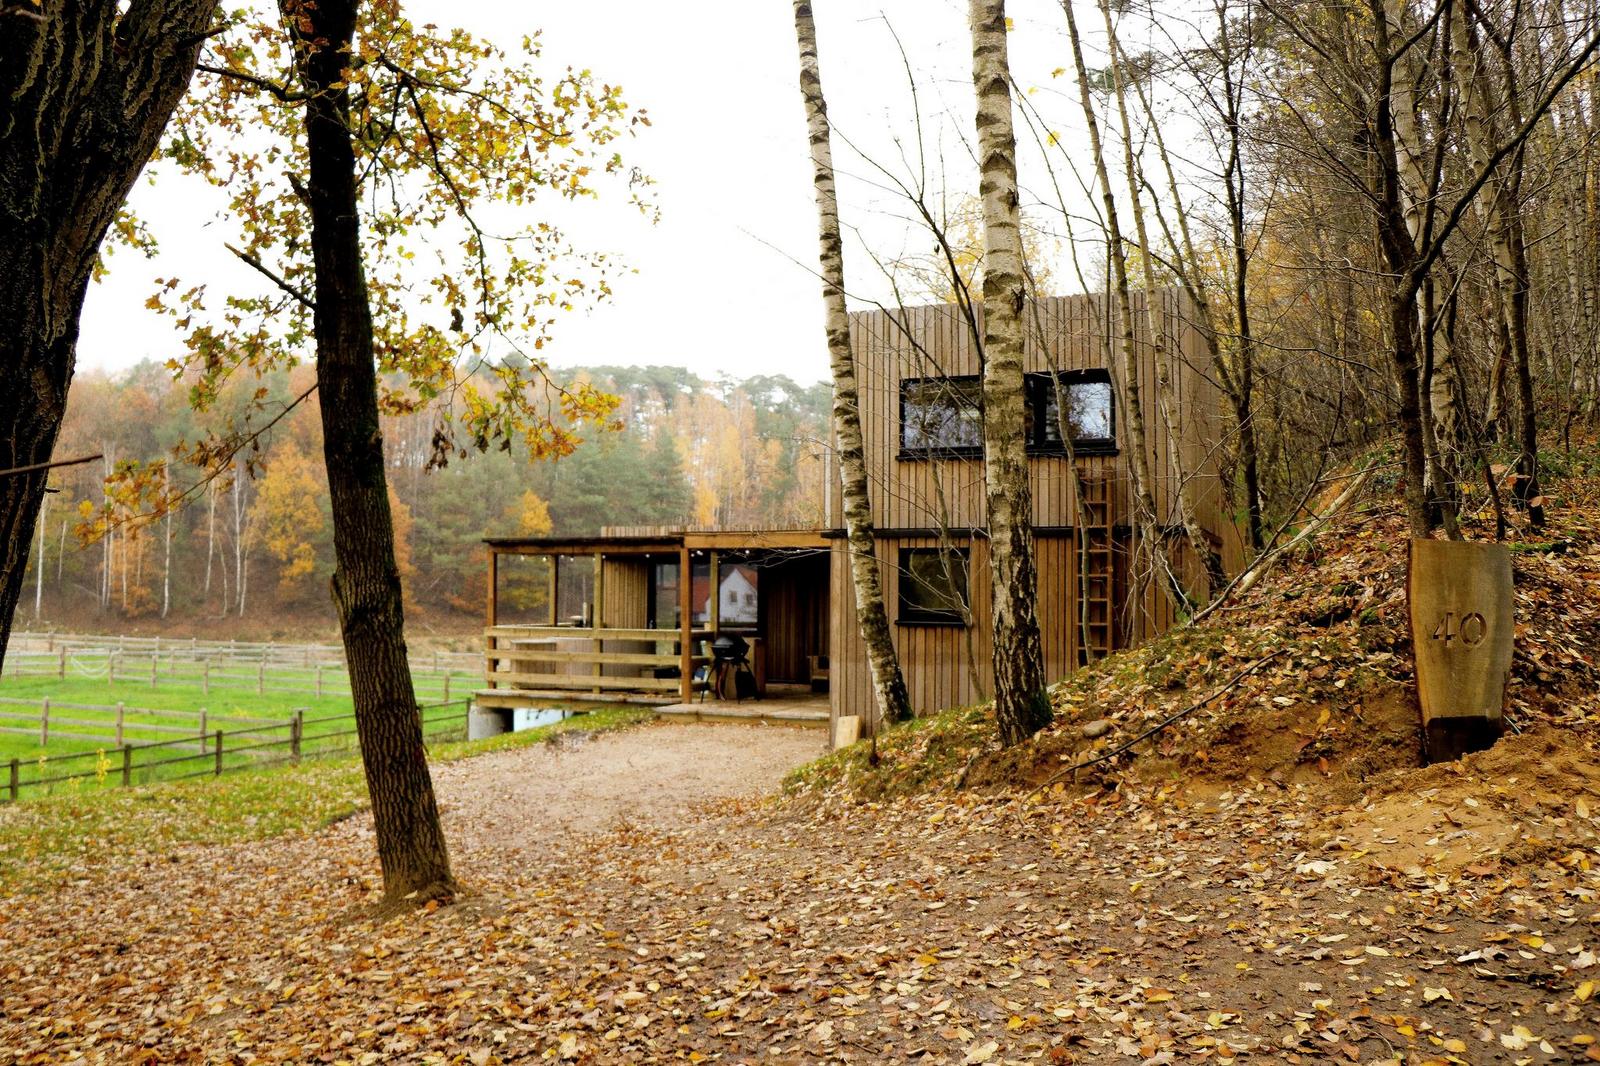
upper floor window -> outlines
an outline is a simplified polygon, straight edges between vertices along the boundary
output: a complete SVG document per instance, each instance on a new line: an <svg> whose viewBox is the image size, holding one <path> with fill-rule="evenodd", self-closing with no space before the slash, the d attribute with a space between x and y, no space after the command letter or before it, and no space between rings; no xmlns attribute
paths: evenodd
<svg viewBox="0 0 1600 1066"><path fill-rule="evenodd" d="M950 457L963 458L981 455L982 436L981 380L976 376L902 379L900 387L900 455L904 458ZM1063 372L1060 376L1060 393L1067 399L1067 419L1075 452L1101 454L1115 451L1114 406L1110 375L1103 369ZM1062 452L1057 384L1051 373L1031 373L1025 377L1027 445L1031 452L1046 454Z"/></svg>
<svg viewBox="0 0 1600 1066"><path fill-rule="evenodd" d="M1074 452L1101 453L1115 450L1113 391L1109 374L1103 369L1062 372L1060 376L1060 391L1067 399L1067 424L1070 429ZM1029 392L1028 415L1029 447L1037 451L1062 451L1057 386L1051 374L1029 374L1026 379Z"/></svg>
<svg viewBox="0 0 1600 1066"><path fill-rule="evenodd" d="M902 379L900 390L901 424L901 453L919 455L977 453L982 445L981 381L975 376Z"/></svg>

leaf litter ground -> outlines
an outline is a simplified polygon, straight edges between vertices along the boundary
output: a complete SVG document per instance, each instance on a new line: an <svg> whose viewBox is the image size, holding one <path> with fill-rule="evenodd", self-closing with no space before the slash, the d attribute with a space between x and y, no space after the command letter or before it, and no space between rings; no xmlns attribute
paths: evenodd
<svg viewBox="0 0 1600 1066"><path fill-rule="evenodd" d="M150 850L0 903L0 1062L1046 1062L1313 1061L1439 1063L1600 1061L1600 767L1595 740L1600 554L1594 527L1567 519L1554 550L1518 551L1518 651L1507 699L1514 735L1458 764L1421 768L1404 628L1403 535L1393 515L1378 511L1349 522L1252 592L1230 614L1095 666L1055 690L1058 723L1029 746L999 753L985 709L954 711L890 733L871 767L862 746L803 767L777 801L754 798L819 748L815 734L777 729L657 726L609 736L571 749L504 752L440 769L439 786L459 872L476 892L459 904L379 924L361 916L377 895L369 819L353 817L315 833L239 845ZM1200 699L1270 651L1278 657L1175 728L1087 771L1036 787Z"/></svg>

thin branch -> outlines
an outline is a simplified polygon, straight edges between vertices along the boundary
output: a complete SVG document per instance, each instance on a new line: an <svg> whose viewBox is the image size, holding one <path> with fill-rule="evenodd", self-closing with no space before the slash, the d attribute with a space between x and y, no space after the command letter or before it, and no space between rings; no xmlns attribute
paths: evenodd
<svg viewBox="0 0 1600 1066"><path fill-rule="evenodd" d="M202 63L195 66L197 70L217 76L241 82L269 93L284 103L291 103L304 101L310 98L308 94L291 90L280 84L259 76Z"/></svg>
<svg viewBox="0 0 1600 1066"><path fill-rule="evenodd" d="M242 250L229 243L225 243L225 247L237 257L273 282L282 290L310 310L315 311L315 302L311 297L265 265L253 254Z"/></svg>
<svg viewBox="0 0 1600 1066"><path fill-rule="evenodd" d="M79 465L102 459L104 454L97 453L92 455L69 459L28 465L4 469L0 469L0 477L14 476L63 467Z"/></svg>

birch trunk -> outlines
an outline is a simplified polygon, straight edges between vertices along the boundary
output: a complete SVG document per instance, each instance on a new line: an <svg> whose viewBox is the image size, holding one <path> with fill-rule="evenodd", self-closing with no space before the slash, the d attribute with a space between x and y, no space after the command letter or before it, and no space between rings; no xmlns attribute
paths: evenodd
<svg viewBox="0 0 1600 1066"><path fill-rule="evenodd" d="M390 904L451 897L456 890L426 756L421 721L406 654L401 578L397 565L378 402L372 319L362 257L356 159L350 126L347 72L359 6L354 0L321 0L314 6L282 0L284 23L295 44L297 76L309 94L305 114L308 205L315 270L314 319L318 389L336 560L331 586L341 629L386 898Z"/></svg>
<svg viewBox="0 0 1600 1066"><path fill-rule="evenodd" d="M242 463L236 463L232 488L235 605L237 614L242 618L245 602L245 573L244 569L245 545L245 504L243 498L243 484L246 473ZM228 612L225 603L224 615Z"/></svg>
<svg viewBox="0 0 1600 1066"><path fill-rule="evenodd" d="M46 494L41 501L38 522L38 557L35 562L36 578L34 616L35 620L39 619L42 611L42 593L43 575L46 564L45 541L49 498Z"/></svg>
<svg viewBox="0 0 1600 1066"><path fill-rule="evenodd" d="M171 530L172 513L169 505L167 512L164 517L164 545L163 588L161 614L162 619L168 617L170 605Z"/></svg>
<svg viewBox="0 0 1600 1066"><path fill-rule="evenodd" d="M1062 0L1079 90L1079 98L1089 138L1108 241L1108 285L1114 288L1119 324L1119 343L1122 366L1119 399L1128 438L1127 455L1132 481L1138 542L1135 557L1149 560L1149 566L1136 564L1134 603L1142 605L1144 584L1162 546L1153 494L1145 423L1138 379L1138 360L1123 241L1118 213L1106 163L1086 65L1071 0Z"/></svg>
<svg viewBox="0 0 1600 1066"><path fill-rule="evenodd" d="M1518 185L1522 153L1517 151L1503 164L1510 173L1490 177L1476 205L1486 224L1494 273L1492 288L1499 304L1517 390L1520 413L1517 435L1521 448L1515 497L1524 504L1534 525L1543 525L1543 507L1533 503L1539 496L1537 452L1537 423L1534 408L1528 314L1529 276L1519 208L1511 189ZM1480 57L1479 43L1466 14L1452 21L1450 60L1458 82L1464 86L1466 143L1473 170L1485 172L1495 149L1494 115L1508 113L1512 122L1521 125L1521 111L1512 86L1506 86L1504 94L1489 80Z"/></svg>
<svg viewBox="0 0 1600 1066"><path fill-rule="evenodd" d="M209 603L209 594L212 582L212 570L215 545L216 482L214 477L208 481L207 551L205 573L203 589L203 600Z"/></svg>
<svg viewBox="0 0 1600 1066"><path fill-rule="evenodd" d="M984 222L982 393L985 488L989 544L995 713L1002 744L1017 744L1050 723L1052 715L1045 684L1043 656L1036 614L1036 583L1030 490L1026 450L1022 312L1026 294L1021 236L1004 0L970 0L978 157Z"/></svg>
<svg viewBox="0 0 1600 1066"><path fill-rule="evenodd" d="M821 82L815 27L809 0L795 0L794 10L800 65L800 86L805 105L819 219L820 266L826 321L826 332L833 383L832 421L837 443L841 497L858 618L877 703L878 719L869 724L875 733L880 722L899 722L913 716L900 667L882 591L859 411L859 394L845 298L845 275L831 147L831 134Z"/></svg>
<svg viewBox="0 0 1600 1066"><path fill-rule="evenodd" d="M1176 497L1180 521L1190 548L1204 575L1206 600L1228 583L1219 554L1214 550L1198 520L1191 472L1184 469L1179 457L1181 437L1174 413L1177 403L1172 387L1170 357L1166 342L1167 331L1157 317L1156 303L1157 295L1152 253L1144 213L1140 182L1133 149L1133 136L1122 75L1122 57L1108 2L1101 0L1100 6L1111 56L1113 85L1122 131L1124 167L1142 270L1147 328L1151 339L1158 396L1158 405L1174 468L1170 472L1178 481Z"/></svg>
<svg viewBox="0 0 1600 1066"><path fill-rule="evenodd" d="M1369 0L1379 70L1371 137L1376 234L1390 278L1389 313L1391 371L1398 396L1397 413L1405 462L1405 501L1412 534L1425 537L1434 525L1428 489L1430 463L1425 445L1424 418L1419 378L1417 289L1409 282L1418 258L1416 242L1407 220L1399 148L1396 142L1394 70L1388 4L1394 0Z"/></svg>

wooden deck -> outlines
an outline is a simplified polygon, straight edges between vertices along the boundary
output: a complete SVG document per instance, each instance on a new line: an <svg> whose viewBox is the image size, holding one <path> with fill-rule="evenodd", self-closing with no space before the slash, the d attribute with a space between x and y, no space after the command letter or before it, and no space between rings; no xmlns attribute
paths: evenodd
<svg viewBox="0 0 1600 1066"><path fill-rule="evenodd" d="M609 704L629 704L662 705L672 703L679 699L678 693L649 693L607 690L598 693L568 689L531 689L497 688L476 690L473 694L474 703L482 707L507 708L537 707L586 702L597 702Z"/></svg>
<svg viewBox="0 0 1600 1066"><path fill-rule="evenodd" d="M659 720L680 721L787 725L827 729L829 724L829 699L827 694L794 696L786 695L772 698L727 701L710 698L685 703L679 702L657 707L655 712Z"/></svg>

